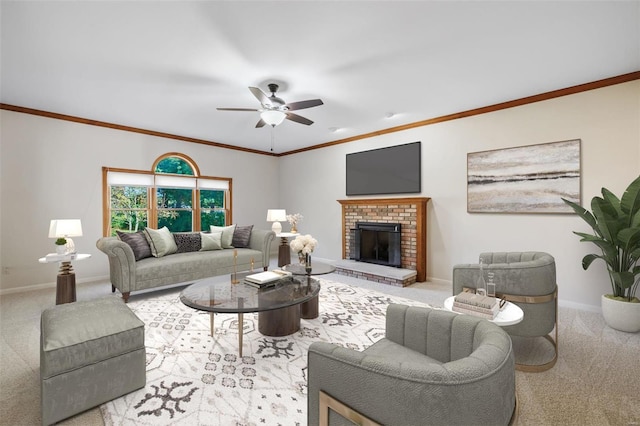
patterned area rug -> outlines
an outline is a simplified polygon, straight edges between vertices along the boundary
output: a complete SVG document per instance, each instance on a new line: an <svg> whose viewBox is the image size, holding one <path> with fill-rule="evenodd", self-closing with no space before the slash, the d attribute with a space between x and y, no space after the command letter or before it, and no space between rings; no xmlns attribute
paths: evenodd
<svg viewBox="0 0 640 426"><path fill-rule="evenodd" d="M386 306L390 303L400 303L417 306L426 306L418 302L331 281L321 280L320 316L312 320L302 320L300 332L284 337L270 337L262 335L257 331L257 314L244 314L244 332L243 357L238 356L238 329L237 314L215 314L215 338L209 335L209 315L183 305L179 299L179 291L152 299L129 302L129 306L146 325L147 377L146 387L101 406L105 425L306 425L307 411L307 349L313 341L326 341L361 351L384 336Z"/></svg>

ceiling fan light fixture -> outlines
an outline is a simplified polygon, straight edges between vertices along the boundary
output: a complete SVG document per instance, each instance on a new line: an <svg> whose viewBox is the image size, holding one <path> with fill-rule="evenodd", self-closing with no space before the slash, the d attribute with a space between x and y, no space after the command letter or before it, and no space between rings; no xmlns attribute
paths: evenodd
<svg viewBox="0 0 640 426"><path fill-rule="evenodd" d="M267 110L262 112L261 112L260 116L263 121L267 124L272 126L276 126L282 123L286 116L284 112L276 110Z"/></svg>

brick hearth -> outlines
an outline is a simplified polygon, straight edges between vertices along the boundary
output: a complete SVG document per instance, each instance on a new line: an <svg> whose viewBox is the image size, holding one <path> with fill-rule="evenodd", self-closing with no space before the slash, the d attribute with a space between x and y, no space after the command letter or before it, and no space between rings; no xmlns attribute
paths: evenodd
<svg viewBox="0 0 640 426"><path fill-rule="evenodd" d="M342 259L349 259L350 241L350 229L355 228L356 222L363 222L400 223L402 227L401 236L401 250L402 268L417 271L414 280L421 282L426 280L426 225L427 215L426 206L430 198L420 197L413 198L395 198L361 199L337 200L342 206L342 228L343 242ZM405 280L398 282L389 282L390 284L406 286L413 283Z"/></svg>

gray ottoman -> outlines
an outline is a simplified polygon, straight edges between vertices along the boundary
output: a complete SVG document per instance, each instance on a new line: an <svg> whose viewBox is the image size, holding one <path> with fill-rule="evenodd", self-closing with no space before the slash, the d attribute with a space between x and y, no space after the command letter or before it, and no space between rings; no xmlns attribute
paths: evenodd
<svg viewBox="0 0 640 426"><path fill-rule="evenodd" d="M109 297L101 299L58 305L43 311L41 318L40 371L41 383L41 403L42 425L49 425L145 386L146 380L146 353L144 343L144 324L119 298Z"/></svg>

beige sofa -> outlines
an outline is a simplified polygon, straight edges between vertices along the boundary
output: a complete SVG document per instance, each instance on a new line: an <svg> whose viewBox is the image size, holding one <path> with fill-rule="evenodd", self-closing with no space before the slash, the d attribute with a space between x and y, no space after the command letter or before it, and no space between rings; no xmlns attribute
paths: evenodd
<svg viewBox="0 0 640 426"><path fill-rule="evenodd" d="M132 292L176 284L184 283L208 277L233 273L234 267L234 255L237 255L237 271L250 270L252 265L255 270L268 268L271 244L275 237L275 233L270 230L262 230L252 229L248 247L244 248L229 248L218 250L188 252L171 254L160 257L148 257L136 261L133 250L130 245L115 237L103 237L97 241L96 246L109 257L110 277L113 292L117 287L126 303Z"/></svg>

